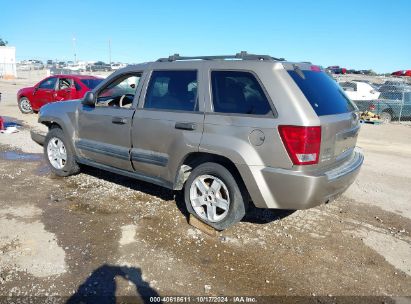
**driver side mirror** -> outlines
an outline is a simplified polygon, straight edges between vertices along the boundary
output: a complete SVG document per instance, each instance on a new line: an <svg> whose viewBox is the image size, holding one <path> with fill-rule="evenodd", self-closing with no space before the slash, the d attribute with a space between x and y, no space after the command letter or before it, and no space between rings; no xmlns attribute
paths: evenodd
<svg viewBox="0 0 411 304"><path fill-rule="evenodd" d="M87 106L94 107L95 105L95 96L93 92L92 91L88 91L85 95L82 101L82 104Z"/></svg>

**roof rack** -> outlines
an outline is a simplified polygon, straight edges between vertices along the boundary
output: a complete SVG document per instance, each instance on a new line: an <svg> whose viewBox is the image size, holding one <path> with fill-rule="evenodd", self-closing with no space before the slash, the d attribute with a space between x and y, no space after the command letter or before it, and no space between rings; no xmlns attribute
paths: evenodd
<svg viewBox="0 0 411 304"><path fill-rule="evenodd" d="M195 56L189 57L181 56L177 54L172 55L167 58L161 58L156 61L159 62L171 62L181 60L208 60L231 59L251 60L266 61L282 61L286 60L283 58L278 58L272 57L268 55L263 55L249 54L245 51L241 51L241 52L234 55L229 55L207 56Z"/></svg>

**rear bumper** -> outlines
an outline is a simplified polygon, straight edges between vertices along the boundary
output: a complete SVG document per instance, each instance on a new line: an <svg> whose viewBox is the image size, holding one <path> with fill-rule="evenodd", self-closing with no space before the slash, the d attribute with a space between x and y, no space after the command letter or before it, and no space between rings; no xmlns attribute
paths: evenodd
<svg viewBox="0 0 411 304"><path fill-rule="evenodd" d="M325 203L332 198L344 192L353 182L358 174L364 159L362 152L357 147L349 160L334 168L326 171L303 172L267 167L248 167L255 184L247 187L251 197L257 207L264 208L291 209L307 209ZM245 179L246 186L249 185Z"/></svg>

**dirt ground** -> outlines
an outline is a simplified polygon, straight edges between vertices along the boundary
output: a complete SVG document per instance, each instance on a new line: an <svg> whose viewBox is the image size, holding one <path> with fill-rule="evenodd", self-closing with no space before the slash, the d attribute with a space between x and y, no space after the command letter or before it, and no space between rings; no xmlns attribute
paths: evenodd
<svg viewBox="0 0 411 304"><path fill-rule="evenodd" d="M34 83L34 78L13 81L0 81L0 91L3 97L0 103L0 115L21 124L20 133L0 135L0 297L11 296L59 296L75 303L80 295L131 296L133 300L149 296L323 296L323 302L334 301L336 296L384 296L386 302L410 303L411 285L411 127L407 125L363 125L358 144L364 151L365 163L356 181L345 194L330 204L308 210L292 212L270 210L252 209L242 222L212 238L187 224L187 216L180 194L152 185L91 168L76 176L61 179L51 174L42 156L42 148L30 140L29 129L43 129L37 123L37 114L23 115L19 113L15 98L16 91L23 86ZM377 299L362 298L367 303ZM348 304L351 298L345 298Z"/></svg>

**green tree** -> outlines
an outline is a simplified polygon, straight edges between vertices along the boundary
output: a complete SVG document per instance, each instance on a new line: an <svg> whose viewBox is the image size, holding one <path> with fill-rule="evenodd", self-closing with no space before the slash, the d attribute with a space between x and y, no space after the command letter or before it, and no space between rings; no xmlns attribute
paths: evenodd
<svg viewBox="0 0 411 304"><path fill-rule="evenodd" d="M6 46L8 43L8 41L3 41L2 37L1 39L0 37L0 46Z"/></svg>
<svg viewBox="0 0 411 304"><path fill-rule="evenodd" d="M368 75L375 76L377 75L377 73L371 69L369 70L368 71Z"/></svg>

